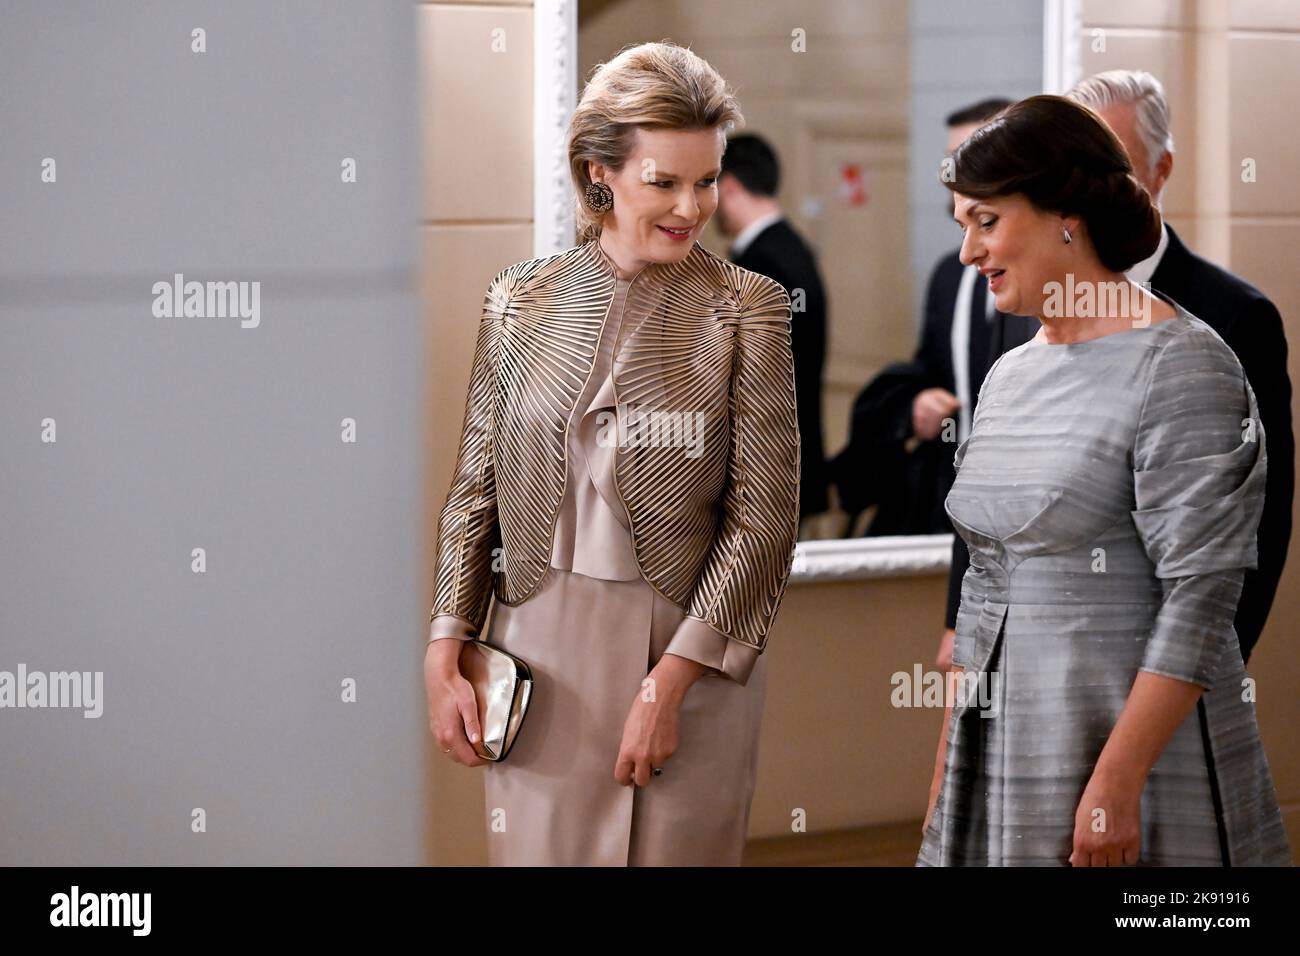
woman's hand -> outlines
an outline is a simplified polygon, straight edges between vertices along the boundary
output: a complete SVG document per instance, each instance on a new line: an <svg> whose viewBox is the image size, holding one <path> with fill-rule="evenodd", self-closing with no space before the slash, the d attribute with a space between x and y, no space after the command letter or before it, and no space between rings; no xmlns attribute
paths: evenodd
<svg viewBox="0 0 1300 956"><path fill-rule="evenodd" d="M1093 774L1076 809L1073 848L1069 861L1073 866L1119 866L1136 865L1139 858L1141 839L1141 796L1144 788L1145 774L1139 780L1136 774L1110 775L1100 769Z"/></svg>
<svg viewBox="0 0 1300 956"><path fill-rule="evenodd" d="M1140 669L1118 719L1106 742L1076 811L1073 850L1068 862L1077 866L1115 866L1136 864L1140 852L1141 798L1150 771L1177 728L1191 713L1204 689L1193 683ZM1104 816L1094 814L1094 810L1104 811Z"/></svg>
<svg viewBox="0 0 1300 956"><path fill-rule="evenodd" d="M928 806L923 822L922 829L923 836L927 831L940 793L942 788L943 775L939 774L934 777L930 790Z"/></svg>
<svg viewBox="0 0 1300 956"><path fill-rule="evenodd" d="M943 633L935 661L936 666L945 673L952 669L952 657L955 640L955 628L946 628Z"/></svg>
<svg viewBox="0 0 1300 956"><path fill-rule="evenodd" d="M643 682L632 704L625 722L622 740L614 771L615 780L622 785L648 786L654 769L663 767L678 746L678 729L679 707L688 689L707 669L699 662L665 653Z"/></svg>
<svg viewBox="0 0 1300 956"><path fill-rule="evenodd" d="M922 835L926 833L944 781L947 751L949 724L951 720L953 701L950 695L945 694L945 709L938 742L933 770L928 806L922 827ZM965 668L952 668L959 682Z"/></svg>
<svg viewBox="0 0 1300 956"><path fill-rule="evenodd" d="M490 762L476 753L471 744L478 741L481 733L478 718L476 698L473 687L459 672L459 657L464 645L460 639L447 638L431 641L427 646L424 669L430 729L439 746L450 759L467 766L481 766Z"/></svg>

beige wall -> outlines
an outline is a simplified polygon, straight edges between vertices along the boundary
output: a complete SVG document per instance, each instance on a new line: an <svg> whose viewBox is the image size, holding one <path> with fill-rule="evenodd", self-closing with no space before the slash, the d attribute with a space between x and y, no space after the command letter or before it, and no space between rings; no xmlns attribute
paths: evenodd
<svg viewBox="0 0 1300 956"><path fill-rule="evenodd" d="M750 837L790 835L793 811L805 810L809 834L910 820L920 821L924 814L942 713L932 708L893 708L890 676L900 671L910 674L918 662L929 670L936 650L946 592L945 575L825 585L794 585L789 590L765 652L772 657L759 760L759 783L752 811Z"/></svg>
<svg viewBox="0 0 1300 956"><path fill-rule="evenodd" d="M532 4L460 3L420 4L416 18L421 65L421 207L419 214L422 256L421 289L427 335L431 419L428 540L435 539L437 513L448 488L462 423L469 373L484 293L491 278L504 267L532 257ZM428 861L439 864L475 864L486 860L482 787L475 772L432 759L435 749L430 738ZM432 581L434 551L430 548L426 580Z"/></svg>
<svg viewBox="0 0 1300 956"><path fill-rule="evenodd" d="M1086 75L1108 69L1146 69L1162 79L1171 105L1176 164L1163 201L1168 219L1194 250L1255 284L1278 305L1290 343L1290 374L1293 384L1300 382L1300 288L1296 281L1300 242L1300 143L1294 131L1300 96L1300 4L1286 0L1083 0L1082 72ZM1269 621L1248 669L1258 683L1258 715L1293 847L1300 847L1300 746L1293 731L1300 723L1300 664L1295 653L1300 617L1300 556L1295 542ZM1242 182L1242 160L1255 159L1256 182Z"/></svg>

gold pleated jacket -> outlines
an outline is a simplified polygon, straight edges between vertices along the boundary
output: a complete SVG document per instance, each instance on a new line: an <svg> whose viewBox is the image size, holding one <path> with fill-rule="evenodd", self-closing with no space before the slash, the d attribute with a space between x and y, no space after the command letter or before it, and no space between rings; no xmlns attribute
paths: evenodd
<svg viewBox="0 0 1300 956"><path fill-rule="evenodd" d="M680 446L621 440L615 457L614 480L627 513L640 575L660 594L727 637L761 651L787 584L798 529L799 459L789 297L779 283L715 256L698 244L677 264L650 263L630 281L610 377L618 406L638 413L688 413L703 423L702 449L692 458ZM431 618L449 613L481 629L492 597L516 607L535 591L546 572L565 488L570 417L593 369L599 336L614 296L617 268L595 239L561 253L516 264L499 272L486 289L454 479L439 519L437 573Z"/></svg>

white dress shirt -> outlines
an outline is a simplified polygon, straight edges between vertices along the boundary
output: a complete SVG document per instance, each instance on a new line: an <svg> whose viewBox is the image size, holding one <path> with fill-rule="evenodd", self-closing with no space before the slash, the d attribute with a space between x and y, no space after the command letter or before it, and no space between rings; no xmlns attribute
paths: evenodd
<svg viewBox="0 0 1300 956"><path fill-rule="evenodd" d="M1168 246L1169 235L1167 227L1162 221L1161 237L1156 249L1151 256L1132 266L1125 274L1130 281L1140 284L1148 282L1156 270L1163 255Z"/></svg>
<svg viewBox="0 0 1300 956"><path fill-rule="evenodd" d="M969 357L970 323L972 299L979 274L978 268L971 264L963 271L957 292L951 329L950 344L956 395L960 402L957 421L958 430L957 437L958 442L964 441L970 432L972 387L977 391L979 384L969 382ZM994 296L985 285L985 319L991 322L995 312Z"/></svg>

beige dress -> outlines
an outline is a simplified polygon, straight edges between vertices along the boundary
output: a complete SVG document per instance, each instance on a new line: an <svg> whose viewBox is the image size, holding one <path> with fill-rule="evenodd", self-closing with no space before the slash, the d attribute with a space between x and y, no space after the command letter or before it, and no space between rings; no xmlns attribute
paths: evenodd
<svg viewBox="0 0 1300 956"><path fill-rule="evenodd" d="M570 420L567 483L554 538L550 567L536 592L516 608L495 601L486 640L528 661L536 681L528 716L508 759L484 767L489 858L492 865L739 865L756 781L758 740L766 685L766 658L698 621L654 590L638 572L627 516L614 480L616 428L610 365L630 280L619 278L600 340L592 374ZM613 777L625 720L645 678L672 643L674 652L710 667L689 690L680 708L678 749L645 788L620 785ZM465 638L467 622L442 614L434 620L435 633Z"/></svg>

